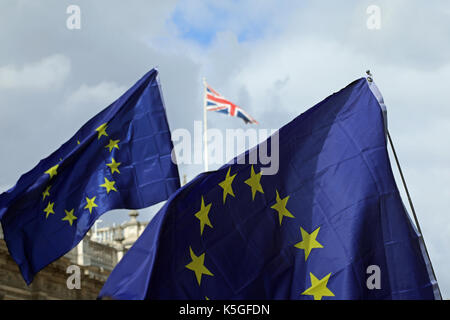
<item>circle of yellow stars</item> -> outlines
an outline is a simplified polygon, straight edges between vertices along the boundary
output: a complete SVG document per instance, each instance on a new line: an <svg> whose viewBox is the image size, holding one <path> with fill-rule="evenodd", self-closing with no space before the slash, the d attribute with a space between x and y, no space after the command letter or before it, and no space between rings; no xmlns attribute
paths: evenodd
<svg viewBox="0 0 450 320"><path fill-rule="evenodd" d="M311 286L302 292L301 295L312 296L314 300L320 300L324 297L334 297L334 293L327 287L331 272L320 279L310 272L309 276L310 278ZM300 231L301 240L293 246L304 252L305 263L307 262L313 250L324 248L322 244L317 240L320 229L319 227L309 233L301 226ZM202 275L215 276L205 265L205 260L206 252L202 252L198 257L191 247L189 247L189 253L192 260L185 267L194 272L198 285L201 286ZM279 225L282 226L283 218L295 218L288 208L289 195L285 196L281 196L279 191L276 188L275 202L271 207L278 216ZM200 203L200 209L193 215L199 220L200 228L200 236L202 236L204 231L205 225L213 229L209 216L211 209L212 203L205 204L204 196L201 196ZM250 177L244 181L251 189L252 201L254 201L257 193L264 194L264 190L261 184L262 171L256 173L252 164L250 171ZM223 204L225 204L229 196L235 198L232 185L237 173L231 175L231 167L229 167L224 180L218 184L223 190L222 196Z"/></svg>
<svg viewBox="0 0 450 320"><path fill-rule="evenodd" d="M78 218L74 213L75 209L73 208L69 210L68 209L64 209L65 215L60 221L66 221L71 227ZM93 197L86 196L85 199L86 203L83 209L88 210L90 215L94 209L98 207L98 203L95 203L97 196L91 196ZM115 186L116 182L104 177L104 183L98 186L105 188L107 195L112 191L117 192L118 191ZM107 134L108 123L104 123L95 129L97 135L97 142L103 137L109 137L108 132ZM119 166L122 164L116 161L112 156L109 163L105 163L113 176L115 173L120 174ZM52 179L58 175L59 164L56 164L43 173L49 176L48 182L52 181ZM43 211L45 214L45 219L48 219L50 215L55 215L55 211L54 207L55 203L48 200L46 207ZM119 145L120 140L109 139L108 143L105 147L111 154L114 149L120 150ZM43 202L51 198L51 191L52 185L48 184L42 194L42 200ZM79 140L77 140L77 145L81 144Z"/></svg>

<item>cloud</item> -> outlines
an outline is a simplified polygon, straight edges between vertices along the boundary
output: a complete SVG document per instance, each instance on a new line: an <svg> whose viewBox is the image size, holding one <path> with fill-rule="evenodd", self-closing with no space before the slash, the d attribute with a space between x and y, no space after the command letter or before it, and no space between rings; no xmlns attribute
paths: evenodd
<svg viewBox="0 0 450 320"><path fill-rule="evenodd" d="M280 31L280 21L276 19L279 13L283 14L287 8L287 4L282 2L275 2L251 0L241 1L237 3L233 1L213 1L187 0L178 3L170 19L176 26L179 36L185 39L194 41L204 46L209 45L214 39L216 34L229 31L236 35L239 42L263 38L266 34Z"/></svg>
<svg viewBox="0 0 450 320"><path fill-rule="evenodd" d="M63 112L78 113L94 109L102 108L107 106L110 104L123 94L128 88L125 86L121 86L113 82L104 81L91 86L83 84L76 90L68 96Z"/></svg>
<svg viewBox="0 0 450 320"><path fill-rule="evenodd" d="M66 56L59 54L55 54L44 58L40 61L31 63L18 67L15 65L0 66L0 89L47 89L62 85L69 75L71 68L70 60Z"/></svg>

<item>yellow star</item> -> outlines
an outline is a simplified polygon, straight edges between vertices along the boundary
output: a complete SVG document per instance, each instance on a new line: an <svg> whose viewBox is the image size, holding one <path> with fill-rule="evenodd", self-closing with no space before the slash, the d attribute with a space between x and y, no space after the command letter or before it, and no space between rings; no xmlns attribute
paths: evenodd
<svg viewBox="0 0 450 320"><path fill-rule="evenodd" d="M121 140L114 140L110 139L109 142L109 144L104 147L107 148L108 148L110 152L111 152L113 148L115 148L119 149L118 144L118 142Z"/></svg>
<svg viewBox="0 0 450 320"><path fill-rule="evenodd" d="M77 139L77 144L80 145L80 141L78 140Z"/></svg>
<svg viewBox="0 0 450 320"><path fill-rule="evenodd" d="M205 224L212 228L213 228L208 216L210 210L211 204L211 203L206 206L205 207L203 196L201 198L201 206L200 211L198 211L194 216L200 220L200 232L202 236Z"/></svg>
<svg viewBox="0 0 450 320"><path fill-rule="evenodd" d="M73 221L77 219L77 217L73 215L74 209L73 209L69 211L68 210L64 210L66 214L66 216L61 220L64 221L68 221L71 227L73 223Z"/></svg>
<svg viewBox="0 0 450 320"><path fill-rule="evenodd" d="M319 227L310 234L307 232L301 227L300 226L301 231L302 241L294 245L295 247L299 249L303 249L305 252L305 261L306 261L312 249L317 248L323 248L323 247L316 239L320 229L320 227Z"/></svg>
<svg viewBox="0 0 450 320"><path fill-rule="evenodd" d="M251 169L251 177L244 182L251 187L252 195L252 200L254 200L256 192L264 193L264 192L260 183L261 176L262 172L261 171L257 174L256 175L252 164Z"/></svg>
<svg viewBox="0 0 450 320"><path fill-rule="evenodd" d="M199 287L201 283L201 279L203 274L211 276L215 276L204 266L205 253L203 253L199 256L196 256L191 247L188 249L190 250L190 254L192 261L187 265L185 267L190 270L194 271L199 285Z"/></svg>
<svg viewBox="0 0 450 320"><path fill-rule="evenodd" d="M292 218L295 218L288 210L286 207L288 200L290 196L285 197L284 199L281 199L277 190L276 191L276 203L270 207L274 209L278 212L280 225L281 227L282 220L284 216Z"/></svg>
<svg viewBox="0 0 450 320"><path fill-rule="evenodd" d="M105 187L107 191L107 195L112 190L116 192L117 192L117 189L114 187L115 181L109 181L106 177L104 178L105 182L105 183L99 186L104 187Z"/></svg>
<svg viewBox="0 0 450 320"><path fill-rule="evenodd" d="M57 175L57 169L59 166L59 164L58 164L45 171L45 173L50 175L50 179Z"/></svg>
<svg viewBox="0 0 450 320"><path fill-rule="evenodd" d="M118 168L121 164L120 162L116 162L114 158L112 158L112 162L108 164L106 164L111 170L111 174L115 173L113 172L118 172L120 175L120 170L119 172Z"/></svg>
<svg viewBox="0 0 450 320"><path fill-rule="evenodd" d="M232 176L230 176L230 173L231 167L230 167L226 175L226 176L225 180L219 183L219 187L220 185L223 189L223 203L225 203L227 195L229 194L234 197L236 197L235 196L233 192L232 185L234 179L237 174L235 174Z"/></svg>
<svg viewBox="0 0 450 320"><path fill-rule="evenodd" d="M44 211L46 214L46 219L48 218L49 214L55 214L53 207L54 205L54 201L53 203L49 202L47 206L44 210Z"/></svg>
<svg viewBox="0 0 450 320"><path fill-rule="evenodd" d="M87 204L84 208L84 209L88 209L91 215L93 207L98 207L97 203L96 205L95 202L96 196L94 196L94 197L90 199L87 196L86 198Z"/></svg>
<svg viewBox="0 0 450 320"><path fill-rule="evenodd" d="M42 201L44 201L47 196L50 196L49 189L50 191L51 185L49 185L42 194L43 198Z"/></svg>
<svg viewBox="0 0 450 320"><path fill-rule="evenodd" d="M329 279L331 275L331 273L319 280L311 273L310 272L311 286L311 287L306 290L301 294L304 295L312 295L314 298L314 300L321 300L323 296L331 297L336 296L327 288L327 284Z"/></svg>
<svg viewBox="0 0 450 320"><path fill-rule="evenodd" d="M102 136L108 136L107 132L106 134L107 123L105 123L101 125L95 130L98 132L98 141L101 137Z"/></svg>

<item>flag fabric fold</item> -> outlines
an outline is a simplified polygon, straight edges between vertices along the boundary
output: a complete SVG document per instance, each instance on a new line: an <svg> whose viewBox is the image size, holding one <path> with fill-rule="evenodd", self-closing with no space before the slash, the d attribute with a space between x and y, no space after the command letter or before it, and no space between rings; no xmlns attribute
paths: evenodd
<svg viewBox="0 0 450 320"><path fill-rule="evenodd" d="M40 161L36 167L21 177L13 188L0 195L0 216L5 240L11 255L18 265L27 284L31 283L35 274L47 265L63 255L78 244L99 216L110 209L137 209L146 207L167 199L180 186L177 166L172 162L171 153L173 147L157 76L157 70L152 69L117 100L89 121L70 139L48 157Z"/></svg>
<svg viewBox="0 0 450 320"><path fill-rule="evenodd" d="M261 163L247 164L230 163L215 171L201 174L173 194L110 275L99 296L117 299L312 299L316 300L337 299L435 299L437 283L427 268L429 261L422 253L420 239L414 228L404 207L394 179L388 156L382 111L365 78L361 78L305 112L279 130L279 172L273 175L263 175L264 167ZM260 146L245 153L256 152Z"/></svg>

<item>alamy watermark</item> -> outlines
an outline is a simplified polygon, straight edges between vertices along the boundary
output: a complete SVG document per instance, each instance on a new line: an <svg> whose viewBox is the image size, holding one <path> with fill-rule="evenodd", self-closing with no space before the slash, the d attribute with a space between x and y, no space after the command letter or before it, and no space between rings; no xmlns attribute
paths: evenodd
<svg viewBox="0 0 450 320"><path fill-rule="evenodd" d="M66 284L68 289L70 290L77 289L77 290L81 289L81 270L79 266L77 265L71 265L67 267L66 272L66 273L71 275L67 278Z"/></svg>
<svg viewBox="0 0 450 320"><path fill-rule="evenodd" d="M67 29L72 30L82 29L81 28L81 10L79 6L77 5L69 5L66 10L66 13L70 15L69 16L66 21L66 25Z"/></svg>
<svg viewBox="0 0 450 320"><path fill-rule="evenodd" d="M366 272L369 276L366 281L366 285L369 290L373 290L375 289L380 290L381 288L381 270L379 266L377 265L371 265L367 267Z"/></svg>
<svg viewBox="0 0 450 320"><path fill-rule="evenodd" d="M370 30L380 30L381 28L381 8L377 5L371 5L367 7L366 12L368 16L366 23L367 28Z"/></svg>
<svg viewBox="0 0 450 320"><path fill-rule="evenodd" d="M243 129L226 129L225 134L219 129L212 128L207 130L208 142L208 164L224 164L227 159L231 160L234 158L234 163L241 164L261 164L262 175L274 175L278 173L279 165L279 139L278 130L274 129L257 129L253 128ZM203 126L201 121L194 121L194 132L193 136L189 130L181 128L177 129L172 132L172 139L174 143L174 148L172 151L172 161L177 164L202 164L205 160L203 134ZM243 153L245 150L250 148L247 154ZM242 152L242 154L235 156Z"/></svg>

